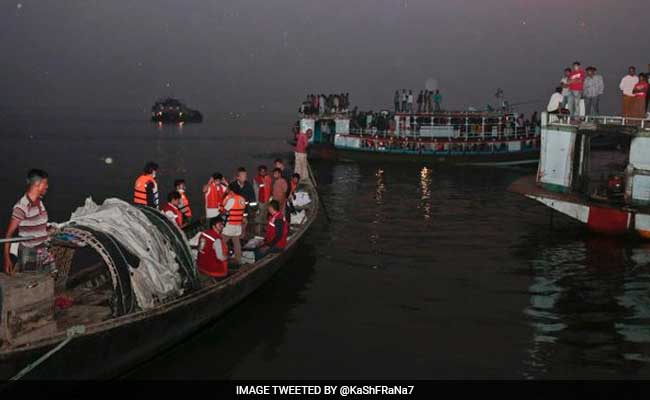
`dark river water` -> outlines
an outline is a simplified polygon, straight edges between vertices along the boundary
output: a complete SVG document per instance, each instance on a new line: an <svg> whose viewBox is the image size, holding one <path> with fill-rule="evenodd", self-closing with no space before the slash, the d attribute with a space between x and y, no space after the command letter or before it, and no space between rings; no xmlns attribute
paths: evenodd
<svg viewBox="0 0 650 400"><path fill-rule="evenodd" d="M313 163L329 218L323 212L295 256L270 282L213 324L179 346L129 373L126 378L150 379L299 378L646 378L650 377L650 244L589 235L580 225L556 214L552 222L547 208L505 190L511 182L535 169L518 169L426 166L417 164L363 163L344 161ZM51 189L46 201L52 220L62 221L90 195L97 201L112 196L131 198L133 181L146 160L155 160L162 166L160 184L166 193L177 176L186 178L195 213L202 209L200 187L212 172L219 171L230 176L240 164L252 171L258 165L292 153L286 142L292 116L246 115L238 119L215 115L202 124L159 128L146 122L146 115L113 112L108 114L58 115L46 118L2 113L0 131L2 137L0 219L4 228L12 205L22 193L24 174L31 167L45 168L51 175ZM108 156L115 161L109 165L103 161Z"/></svg>

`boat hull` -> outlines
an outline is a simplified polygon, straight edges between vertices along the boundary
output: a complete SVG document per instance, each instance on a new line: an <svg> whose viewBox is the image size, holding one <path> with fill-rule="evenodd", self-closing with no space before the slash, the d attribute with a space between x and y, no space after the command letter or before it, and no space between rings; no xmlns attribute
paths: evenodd
<svg viewBox="0 0 650 400"><path fill-rule="evenodd" d="M469 164L476 165L506 165L529 164L536 164L539 159L539 150L531 151L514 152L474 153L469 152L437 153L399 152L336 148L336 154L339 159L372 160L425 163L427 162Z"/></svg>
<svg viewBox="0 0 650 400"><path fill-rule="evenodd" d="M589 230L600 234L616 236L635 233L643 238L650 239L650 213L643 212L631 208L597 203L573 194L552 192L536 185L534 176L527 176L516 181L507 189L512 192L521 194L586 225Z"/></svg>
<svg viewBox="0 0 650 400"><path fill-rule="evenodd" d="M271 263L252 271L244 278L223 289L202 294L198 293L187 299L185 305L177 306L169 310L158 310L152 315L132 321L116 320L114 328L100 331L75 338L69 344L27 375L24 379L104 379L118 376L123 373L173 346L201 327L207 324L241 301L268 280L289 258L295 250L295 246L282 254ZM56 346L58 342L30 350L0 355L0 378L4 380L9 379L46 352Z"/></svg>
<svg viewBox="0 0 650 400"><path fill-rule="evenodd" d="M105 379L118 376L175 345L194 332L217 318L244 299L266 282L291 258L318 214L319 200L316 191L309 189L311 201L306 221L290 240L285 251L271 255L256 263L242 266L239 270L220 282L197 290L168 303L152 309L122 316L108 321L92 324L86 327L86 333L71 340L68 344L26 375L23 379L46 379L51 380L68 379ZM12 377L67 338L64 333L22 347L0 351L0 379L6 380Z"/></svg>

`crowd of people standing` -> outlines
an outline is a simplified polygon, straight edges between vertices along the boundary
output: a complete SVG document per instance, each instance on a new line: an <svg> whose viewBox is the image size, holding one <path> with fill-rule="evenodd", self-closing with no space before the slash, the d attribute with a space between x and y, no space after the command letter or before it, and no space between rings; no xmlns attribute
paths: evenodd
<svg viewBox="0 0 650 400"><path fill-rule="evenodd" d="M395 113L425 113L440 112L441 110L442 96L439 90L432 91L428 90L421 90L415 98L412 90L401 89L403 90L396 90L394 94L394 109ZM414 108L416 104L418 108Z"/></svg>
<svg viewBox="0 0 650 400"><path fill-rule="evenodd" d="M600 115L600 103L605 91L604 81L597 68L592 66L583 69L580 62L575 61L571 68L566 68L563 76L551 97L547 106L547 112L552 113L567 114L573 116L580 116L582 106L581 102L584 101L584 114L589 116ZM650 63L647 73L637 74L635 66L629 66L627 74L621 80L619 86L622 97L622 110L621 115L625 117L642 118L650 118L649 100L650 96L650 87L647 80L650 75Z"/></svg>
<svg viewBox="0 0 650 400"><path fill-rule="evenodd" d="M309 94L304 102L301 105L299 111L301 114L308 115L318 115L342 113L347 112L350 106L349 93L342 93L338 94L332 94L328 95L322 94Z"/></svg>
<svg viewBox="0 0 650 400"><path fill-rule="evenodd" d="M198 246L197 269L206 276L217 278L227 276L228 268L240 265L242 257L242 241L253 235L265 234L264 240L254 251L256 260L268 254L283 251L286 245L291 212L295 211L292 201L296 194L301 178L299 174L290 172L282 159L275 159L271 173L265 165L260 165L253 180L249 180L247 171L243 166L237 169L231 181L227 180L223 174L216 172L211 175L202 189L204 198L205 219L208 229L201 234ZM54 258L49 254L47 242L52 234L46 209L42 200L48 189L48 176L45 171L34 169L27 174L27 189L24 196L13 206L12 217L6 232L6 239L11 239L17 233L20 238L30 239L20 241L17 261L11 257L9 240L4 245L3 263L5 272L11 275L15 272L55 272ZM167 193L165 204L161 204L158 181L159 165L154 162L147 162L134 184L133 204L157 209L179 228L185 228L196 215L192 210L186 190L186 180L175 179L173 189ZM231 258L228 243L232 251ZM262 226L267 226L263 233Z"/></svg>

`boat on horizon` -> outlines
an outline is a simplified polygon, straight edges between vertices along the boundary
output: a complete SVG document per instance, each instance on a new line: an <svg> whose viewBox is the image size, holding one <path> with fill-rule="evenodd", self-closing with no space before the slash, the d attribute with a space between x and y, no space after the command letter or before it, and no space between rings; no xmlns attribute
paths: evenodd
<svg viewBox="0 0 650 400"><path fill-rule="evenodd" d="M152 107L151 112L151 121L158 123L198 123L202 122L203 118L202 114L198 111L190 108L177 99L173 98L166 98L157 101Z"/></svg>
<svg viewBox="0 0 650 400"><path fill-rule="evenodd" d="M197 221L181 231L160 212L152 208L131 205L118 199L109 199L100 206L87 202L92 212L86 216L76 217L79 209L55 236L51 248L57 263L56 277L31 277L26 274L2 278L3 289L16 287L41 299L19 298L20 304L4 304L14 312L4 319L2 327L5 341L0 341L0 377L4 380L26 373L23 379L88 379L111 378L121 375L176 344L212 321L244 299L272 277L292 256L318 215L319 199L315 187L306 183L298 188L309 195L311 202L302 208L304 219L290 226L287 248L283 252L271 254L254 263L244 264L221 280L200 281L188 237L194 236L204 228L202 221ZM59 309L58 302L63 294L73 299L70 305ZM144 249L144 258L133 254L133 245ZM124 230L136 240L124 240ZM143 223L127 225L124 219ZM165 260L164 254L168 255L167 262L154 262L158 259ZM115 226L108 224L110 220L118 222ZM120 219L111 215L119 212ZM153 268L154 272L142 268Z"/></svg>
<svg viewBox="0 0 650 400"><path fill-rule="evenodd" d="M635 234L645 239L650 239L650 119L601 116L588 116L577 119L542 113L541 155L537 174L523 177L512 183L508 190L539 202L586 225L589 230L602 234L615 235ZM610 136L619 144L616 148L602 148L594 145L593 139L598 136Z"/></svg>

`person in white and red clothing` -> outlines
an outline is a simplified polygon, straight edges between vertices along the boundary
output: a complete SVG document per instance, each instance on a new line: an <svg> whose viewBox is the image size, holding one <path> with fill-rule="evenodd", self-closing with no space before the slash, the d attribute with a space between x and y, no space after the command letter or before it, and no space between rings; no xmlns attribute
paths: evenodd
<svg viewBox="0 0 650 400"><path fill-rule="evenodd" d="M168 201L162 209L163 214L171 221L173 222L180 228L184 227L184 216L180 209L181 194L177 191L173 191L168 194Z"/></svg>
<svg viewBox="0 0 650 400"><path fill-rule="evenodd" d="M265 239L261 247L255 249L255 259L256 261L271 253L280 253L286 248L289 228L289 224L285 217L285 213L280 210L280 205L276 199L269 202L268 210L270 217L266 229Z"/></svg>
<svg viewBox="0 0 650 400"><path fill-rule="evenodd" d="M568 109L570 110L571 116L576 116L580 114L580 100L581 100L584 88L584 81L586 77L586 72L581 66L580 62L577 61L573 63L568 82L569 96Z"/></svg>
<svg viewBox="0 0 650 400"><path fill-rule="evenodd" d="M197 264L198 269L203 277L222 278L228 276L228 248L222 236L222 232L225 225L225 217L220 215L209 220L210 228L200 234L198 249Z"/></svg>
<svg viewBox="0 0 650 400"><path fill-rule="evenodd" d="M11 243L5 243L4 250L4 271L10 275L16 272L53 272L55 268L54 258L49 252L47 247L48 231L48 214L42 199L47 192L49 186L48 175L45 171L38 169L33 169L28 172L27 179L27 189L25 195L14 205L11 218L7 229L5 237L10 240L17 231L20 238L34 238L20 242L18 253L18 260L15 266L12 260L10 252Z"/></svg>

